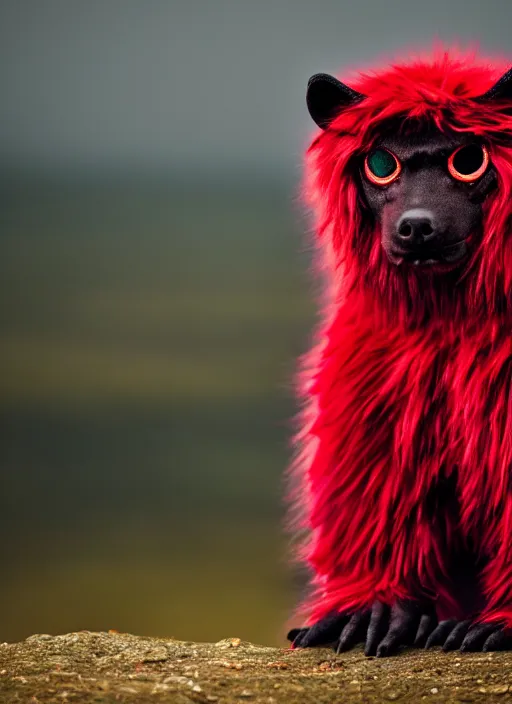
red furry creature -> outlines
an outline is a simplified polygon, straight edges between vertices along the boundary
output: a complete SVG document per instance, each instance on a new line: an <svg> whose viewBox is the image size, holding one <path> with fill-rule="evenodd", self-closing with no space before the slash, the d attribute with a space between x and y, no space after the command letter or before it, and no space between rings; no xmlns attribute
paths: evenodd
<svg viewBox="0 0 512 704"><path fill-rule="evenodd" d="M363 74L350 87L323 73L311 78L306 96L310 114L320 128L307 152L305 196L314 213L318 262L327 281L315 346L304 358L298 384L303 402L292 473L296 525L304 536L299 556L312 573L311 593L304 605L306 625L289 633L294 648L331 644L340 652L363 642L366 655L388 656L404 646L486 651L512 648L512 69L443 51L433 57Z"/></svg>

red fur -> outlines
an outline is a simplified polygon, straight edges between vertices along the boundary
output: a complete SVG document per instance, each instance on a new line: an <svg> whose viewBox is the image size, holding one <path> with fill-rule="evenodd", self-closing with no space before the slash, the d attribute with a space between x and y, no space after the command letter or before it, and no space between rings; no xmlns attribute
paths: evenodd
<svg viewBox="0 0 512 704"><path fill-rule="evenodd" d="M470 99L489 89L509 66L476 61L474 57L444 54L360 76L351 86L369 97L341 113L326 131L317 133L308 151L304 197L314 211L318 260L327 280L316 344L303 360L298 389L305 404L296 438L297 455L291 471L296 483L292 499L299 513L295 524L307 535L299 557L313 570L313 593L304 606L311 624L333 609L354 609L369 605L376 597L390 603L399 598L435 597L442 617L462 617L461 608L450 580L451 557L470 540L489 561L482 576L486 599L482 621L502 620L512 627L512 236L512 118L499 106L477 104ZM484 234L460 278L394 266L386 259L378 231L369 227L352 168L355 158L368 151L390 118L400 118L405 129L428 121L440 128L473 133L486 139L500 185L484 205ZM426 498L450 474L456 471L459 512L428 512Z"/></svg>

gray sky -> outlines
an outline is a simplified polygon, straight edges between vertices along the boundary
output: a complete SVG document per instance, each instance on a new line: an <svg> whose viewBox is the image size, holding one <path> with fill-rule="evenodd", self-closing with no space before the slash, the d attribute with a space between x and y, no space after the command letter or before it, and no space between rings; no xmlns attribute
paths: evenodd
<svg viewBox="0 0 512 704"><path fill-rule="evenodd" d="M0 0L0 158L4 165L103 165L188 168L192 170L273 169L293 168L298 164L310 126L304 103L305 84L312 73L368 64L373 57L403 52L406 47L429 46L433 37L478 41L484 49L511 53L512 1L506 0L268 0Z"/></svg>

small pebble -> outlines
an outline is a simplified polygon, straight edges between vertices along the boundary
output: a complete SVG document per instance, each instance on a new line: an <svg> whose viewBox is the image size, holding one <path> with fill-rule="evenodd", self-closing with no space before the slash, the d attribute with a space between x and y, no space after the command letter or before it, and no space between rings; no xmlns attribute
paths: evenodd
<svg viewBox="0 0 512 704"><path fill-rule="evenodd" d="M157 662L161 662L165 661L169 659L169 655L168 651L164 648L157 648L147 652L141 661L145 663Z"/></svg>
<svg viewBox="0 0 512 704"><path fill-rule="evenodd" d="M226 661L222 661L221 666L229 669L243 670L243 664Z"/></svg>
<svg viewBox="0 0 512 704"><path fill-rule="evenodd" d="M489 688L489 692L490 692L494 694L504 694L508 692L509 690L509 685L503 684L505 685L495 685Z"/></svg>
<svg viewBox="0 0 512 704"><path fill-rule="evenodd" d="M151 692L153 694L157 694L166 692L169 690L169 686L163 683L156 683L153 688Z"/></svg>
<svg viewBox="0 0 512 704"><path fill-rule="evenodd" d="M145 681L151 681L155 677L147 673L142 673L138 672L136 673L131 673L127 675L128 679L132 680Z"/></svg>
<svg viewBox="0 0 512 704"><path fill-rule="evenodd" d="M71 633L73 634L66 634L58 636L56 637L65 643L68 644L73 644L79 641L79 636L76 634Z"/></svg>
<svg viewBox="0 0 512 704"><path fill-rule="evenodd" d="M239 647L241 643L241 639L239 638L229 638L221 640L216 643L215 642L215 647L226 649L225 648Z"/></svg>
<svg viewBox="0 0 512 704"><path fill-rule="evenodd" d="M173 683L181 684L185 684L189 681L187 677L174 675L169 675L163 680L164 684Z"/></svg>
<svg viewBox="0 0 512 704"><path fill-rule="evenodd" d="M251 691L244 689L240 694L239 696L241 697L248 698L253 697L254 695Z"/></svg>
<svg viewBox="0 0 512 704"><path fill-rule="evenodd" d="M200 693L202 690L201 686L199 684L195 684L192 688L192 691Z"/></svg>
<svg viewBox="0 0 512 704"><path fill-rule="evenodd" d="M439 689L435 687L430 690L432 694L437 694L439 690L437 690Z"/></svg>

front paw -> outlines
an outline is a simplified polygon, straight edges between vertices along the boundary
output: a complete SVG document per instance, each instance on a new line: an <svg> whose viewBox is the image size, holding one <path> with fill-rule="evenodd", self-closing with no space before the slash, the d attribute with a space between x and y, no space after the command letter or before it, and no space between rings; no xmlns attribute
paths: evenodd
<svg viewBox="0 0 512 704"><path fill-rule="evenodd" d="M392 608L378 601L370 608L362 609L352 613L342 612L332 612L309 628L294 629L287 635L294 648L303 648L319 646L333 646L337 653L344 652L359 643L365 643L364 651L367 656L374 655L381 657L394 654L403 645L412 645L422 648L437 623L433 607L421 605L415 601L397 602Z"/></svg>
<svg viewBox="0 0 512 704"><path fill-rule="evenodd" d="M475 623L470 620L461 621L447 620L439 623L426 642L425 649L440 644L445 652L459 649L463 652L486 652L512 649L512 631L499 623Z"/></svg>

